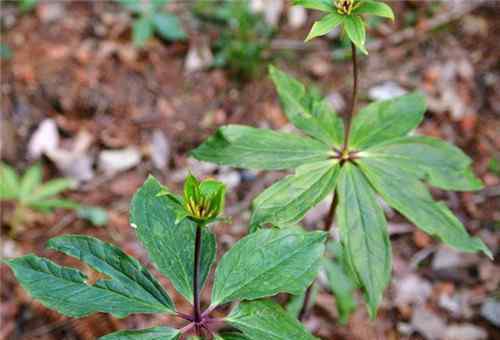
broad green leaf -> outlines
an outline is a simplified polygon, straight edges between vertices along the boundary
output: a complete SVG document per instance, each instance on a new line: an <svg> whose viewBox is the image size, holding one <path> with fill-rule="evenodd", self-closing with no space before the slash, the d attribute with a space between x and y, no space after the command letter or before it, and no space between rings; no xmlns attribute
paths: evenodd
<svg viewBox="0 0 500 340"><path fill-rule="evenodd" d="M0 199L12 199L18 197L19 185L19 178L14 169L10 166L4 163L0 162Z"/></svg>
<svg viewBox="0 0 500 340"><path fill-rule="evenodd" d="M58 194L70 188L74 187L75 183L74 181L68 178L58 178L44 183L36 188L36 190L28 198L27 196L26 202L36 201L45 199Z"/></svg>
<svg viewBox="0 0 500 340"><path fill-rule="evenodd" d="M258 300L259 301L244 302L240 303L230 314L225 320L232 326L242 331L245 336L251 340L289 340L293 339L308 340L315 339L303 326L299 321L288 314L281 306L274 302L270 301Z"/></svg>
<svg viewBox="0 0 500 340"><path fill-rule="evenodd" d="M286 224L294 223L300 221L309 210L320 202L329 194L333 192L337 178L339 168L337 160L320 161L300 166L293 175L288 176L275 183L260 194L257 197L254 201L254 207L250 225L270 223L280 227Z"/></svg>
<svg viewBox="0 0 500 340"><path fill-rule="evenodd" d="M167 13L158 13L153 15L153 23L159 35L163 38L167 40L172 41L181 40L186 38L186 34L182 28L181 24L179 20L175 15Z"/></svg>
<svg viewBox="0 0 500 340"><path fill-rule="evenodd" d="M370 157L387 160L391 163L391 166L414 175L421 179L428 181L432 185L447 190L468 191L481 189L483 186L482 182L475 176L470 166L472 160L458 148L441 140L424 136L413 136L395 139L368 149L360 153L360 157Z"/></svg>
<svg viewBox="0 0 500 340"><path fill-rule="evenodd" d="M341 15L335 12L331 12L323 17L318 21L314 23L308 35L305 40L305 42L312 40L314 38L324 35L328 33L344 21L344 16Z"/></svg>
<svg viewBox="0 0 500 340"><path fill-rule="evenodd" d="M269 72L278 93L285 112L289 120L298 128L302 130L310 136L330 146L340 148L343 142L343 123L341 118L335 113L324 99L318 98L301 83L297 79L270 65Z"/></svg>
<svg viewBox="0 0 500 340"><path fill-rule="evenodd" d="M313 9L322 11L327 12L335 11L336 10L334 6L333 5L333 1L329 0L293 0L293 5L299 6L303 6L305 8L309 9Z"/></svg>
<svg viewBox="0 0 500 340"><path fill-rule="evenodd" d="M337 220L340 230L340 239L343 246L346 260L362 287L368 304L371 317L375 317L377 308L382 299L384 290L390 281L391 269L391 246L383 210L377 203L375 193L361 171L351 163L346 163L342 169L337 185L338 201Z"/></svg>
<svg viewBox="0 0 500 340"><path fill-rule="evenodd" d="M42 211L48 212L58 208L69 209L75 209L79 208L79 204L73 201L65 199L46 199L38 201L31 201L26 204L31 208L36 209Z"/></svg>
<svg viewBox="0 0 500 340"><path fill-rule="evenodd" d="M323 266L326 272L330 286L334 296L341 324L347 324L350 316L356 309L357 303L354 294L357 287L355 282L352 277L352 271L349 269L348 264L343 253L342 245L338 242L330 242L328 248L333 250L336 259L323 259Z"/></svg>
<svg viewBox="0 0 500 340"><path fill-rule="evenodd" d="M376 1L368 0L363 0L360 5L353 10L352 14L360 15L361 14L366 14L378 16L388 18L394 21L394 14L390 6L384 3Z"/></svg>
<svg viewBox="0 0 500 340"><path fill-rule="evenodd" d="M363 20L359 16L355 15L344 16L343 26L349 38L364 54L368 54L368 53L365 47L366 32Z"/></svg>
<svg viewBox="0 0 500 340"><path fill-rule="evenodd" d="M474 252L481 251L491 258L492 256L491 252L483 242L478 238L470 236L463 225L458 219L447 207L443 202L435 202L423 183L414 177L394 167L391 162L383 159L365 158L359 160L358 163L369 180L378 193L382 196L387 203L406 217L421 229L430 235L437 237L447 244L459 250L466 252Z"/></svg>
<svg viewBox="0 0 500 340"><path fill-rule="evenodd" d="M149 256L156 265L159 271L169 279L180 294L190 301L194 300L192 287L196 224L187 218L176 224L176 215L175 204L165 196L156 196L162 189L161 185L154 177L150 176L132 198L130 220L139 238L149 252ZM202 236L202 252L200 278L200 288L204 284L216 255L216 243L214 235L204 226Z"/></svg>
<svg viewBox="0 0 500 340"><path fill-rule="evenodd" d="M415 93L405 95L389 100L381 101L372 103L360 110L358 114L354 117L349 142L350 149L362 149L382 143L390 139L404 136L419 125L423 118L423 115L426 110L425 97L416 91Z"/></svg>
<svg viewBox="0 0 500 340"><path fill-rule="evenodd" d="M74 257L84 262L93 269L111 278L97 281L94 286L100 288L107 289L123 296L135 299L143 305L150 306L151 311L170 312L175 310L173 303L158 281L153 277L151 273L134 258L124 253L120 248L89 236L77 235L67 235L50 239L48 243L48 248L64 253L69 256Z"/></svg>
<svg viewBox="0 0 500 340"><path fill-rule="evenodd" d="M99 340L174 340L179 339L180 334L179 330L171 328L165 327L156 327L152 328L139 330L128 330L115 332L99 338Z"/></svg>
<svg viewBox="0 0 500 340"><path fill-rule="evenodd" d="M133 42L136 47L143 47L148 39L152 36L153 32L153 23L149 17L145 16L141 16L141 17L135 20L133 24L132 32L132 36Z"/></svg>
<svg viewBox="0 0 500 340"><path fill-rule="evenodd" d="M262 229L245 237L236 243L222 258L217 268L212 293L212 306L220 305L233 300L251 300L274 295L281 292L285 292L297 295L303 292L316 276L319 266L319 262L324 250L324 242L327 233L317 231L313 232L305 232L294 229Z"/></svg>
<svg viewBox="0 0 500 340"><path fill-rule="evenodd" d="M26 171L22 177L20 184L19 193L19 197L21 201L26 201L32 194L37 187L41 184L42 180L42 170L41 165L37 164L32 166Z"/></svg>
<svg viewBox="0 0 500 340"><path fill-rule="evenodd" d="M56 310L61 314L73 317L82 317L99 312L110 313L117 317L124 317L133 313L155 313L168 312L171 310L160 303L153 305L134 296L124 295L124 289L113 290L112 284L108 285L106 280L98 280L94 286L87 281L88 277L78 270L68 267L60 266L49 260L31 254L18 258L4 261L14 272L17 279L23 288L30 293L32 297L48 308Z"/></svg>
<svg viewBox="0 0 500 340"><path fill-rule="evenodd" d="M316 140L287 133L238 125L228 125L218 129L219 131L190 153L198 160L207 161L222 165L227 165L244 168L272 170L294 168L310 162L325 160L330 157L331 151L327 145Z"/></svg>

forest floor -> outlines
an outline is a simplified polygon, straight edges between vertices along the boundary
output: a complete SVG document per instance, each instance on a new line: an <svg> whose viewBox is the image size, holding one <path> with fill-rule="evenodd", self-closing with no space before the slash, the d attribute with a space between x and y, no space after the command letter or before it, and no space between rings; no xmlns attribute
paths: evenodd
<svg viewBox="0 0 500 340"><path fill-rule="evenodd" d="M258 65L260 71L246 79L239 79L224 69L186 70L186 56L191 50L213 40L217 33L201 30L188 10L189 2L173 3L187 28L190 41L169 43L153 37L141 51L130 44L131 16L114 2L67 2L43 1L32 11L23 15L12 3L2 4L2 40L12 51L12 57L1 61L1 156L3 161L21 170L38 160L32 151L52 138L59 138L59 146L49 155L41 156L46 178L70 176L80 180L80 185L65 196L79 202L104 208L110 217L105 227L96 227L70 211L61 209L50 215L37 215L23 231L13 231L3 217L1 254L4 258L32 252L70 265L77 263L43 248L49 238L65 233L89 234L115 243L150 267L146 251L140 245L128 220L128 207L132 195L151 172L172 190L179 190L189 169L199 176L213 176L225 182L229 188L226 212L233 222L213 227L219 241L219 255L245 234L252 198L284 173L243 171L199 162L189 158L188 153L223 124L234 123L288 130L293 129L283 113L266 70L267 60ZM488 1L464 10L464 3L432 6L426 1L393 2L397 19L396 24L385 23L370 31L369 56L361 58L360 105L405 91L421 90L427 95L429 107L418 133L442 138L459 146L472 158L475 172L486 184L482 191L470 193L447 193L433 189L434 196L446 202L472 233L482 238L498 256L500 241L500 19L500 1ZM394 259L393 279L375 321L370 321L360 296L358 309L347 325L339 325L334 301L325 286L320 292L316 304L305 323L321 339L434 339L461 340L500 339L500 302L493 297L499 294L500 264L498 258L492 262L483 256L459 254L428 237L387 207ZM1 269L1 316L0 339L17 340L39 339L54 340L92 339L118 329L146 327L170 322L180 326L179 321L166 316L133 315L120 321L103 314L76 320L63 317L32 301L16 282L9 268L2 264ZM303 46L302 40L318 13L307 12L307 22L292 28L287 4L279 17L279 26L265 55L272 63L317 87L340 113L345 112L352 84L350 61L334 53L338 38L319 39ZM319 224L328 209L328 204L321 204L306 216L303 224L310 229ZM111 164L102 161L103 152L116 151L120 162ZM174 300L181 311L191 307L177 294ZM2 217L8 216L11 205L2 202ZM41 129L42 122L56 125L58 130ZM204 290L204 302L208 301L210 284ZM171 289L167 279L161 281Z"/></svg>

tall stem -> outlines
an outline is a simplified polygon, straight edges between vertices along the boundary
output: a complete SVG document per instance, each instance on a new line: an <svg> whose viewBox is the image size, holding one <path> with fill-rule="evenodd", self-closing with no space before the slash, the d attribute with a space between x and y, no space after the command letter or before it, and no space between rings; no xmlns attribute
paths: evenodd
<svg viewBox="0 0 500 340"><path fill-rule="evenodd" d="M358 89L358 71L357 62L356 49L355 44L351 42L352 59L353 71L353 88L350 105L348 110L345 116L345 127L344 142L342 150L343 152L347 151L348 144L351 128L352 118L354 114L356 106L357 95Z"/></svg>
<svg viewBox="0 0 500 340"><path fill-rule="evenodd" d="M200 276L200 268L201 248L202 238L201 240L202 232L202 225L197 225L196 228L195 246L194 261L193 289L194 298L193 305L193 319L195 323L201 322L202 318L201 319L200 296L199 282ZM196 332L199 332L198 327Z"/></svg>
<svg viewBox="0 0 500 340"><path fill-rule="evenodd" d="M345 123L345 129L344 140L342 148L342 153L347 153L349 137L351 128L352 118L355 112L358 88L358 72L356 50L354 43L351 43L353 74L353 87L350 105L348 110L345 115L344 119ZM332 226L338 201L337 196L334 192L328 213L325 217L324 222L324 230L329 232ZM307 314L312 292L313 283L306 290L302 308L301 309L298 318L302 321Z"/></svg>

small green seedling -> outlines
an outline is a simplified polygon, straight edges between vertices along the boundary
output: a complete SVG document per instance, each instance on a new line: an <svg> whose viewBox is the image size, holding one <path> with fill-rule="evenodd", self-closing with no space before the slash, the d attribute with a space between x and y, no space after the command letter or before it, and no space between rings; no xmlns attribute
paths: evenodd
<svg viewBox="0 0 500 340"><path fill-rule="evenodd" d="M142 0L116 0L133 13L135 17L132 29L132 34L133 42L136 47L143 47L150 38L156 33L162 38L168 41L176 41L185 39L186 35L178 18L164 9L171 0L152 0L148 1Z"/></svg>
<svg viewBox="0 0 500 340"><path fill-rule="evenodd" d="M233 76L245 79L253 77L262 69L262 65L266 60L265 52L268 50L273 34L273 29L265 21L261 15L251 12L248 1L237 1L209 2L201 0L194 9L194 12L197 16L205 21L214 23L217 27L219 31L219 36L213 45L214 57L213 67L228 69Z"/></svg>
<svg viewBox="0 0 500 340"><path fill-rule="evenodd" d="M131 205L130 222L159 272L168 278L177 291L194 306L190 312L177 311L173 301L158 281L143 265L117 247L92 237L80 235L69 235L53 238L48 243L48 248L78 259L106 277L92 284L84 273L74 268L61 266L47 259L32 254L4 261L9 266L24 289L45 306L65 315L77 318L100 312L122 318L135 313L166 313L185 320L185 326L180 329L162 326L147 329L119 331L99 338L104 340L133 339L184 339L188 336L196 336L206 339L272 340L291 339L310 340L314 339L298 320L290 315L277 303L265 298L281 293L301 295L316 277L325 247L326 233L321 231L307 232L297 228L279 229L263 229L244 237L222 256L215 271L211 298L204 311L200 298L201 291L208 277L216 257L216 239L211 227L223 210L225 188L222 183L212 180L199 181L190 175L185 182L183 198L177 196L164 187L154 177L149 177L133 197ZM214 309L233 302L233 309L221 319L211 315Z"/></svg>
<svg viewBox="0 0 500 340"><path fill-rule="evenodd" d="M21 11L25 13L30 11L35 8L38 3L38 0L19 0L18 2L18 6Z"/></svg>
<svg viewBox="0 0 500 340"><path fill-rule="evenodd" d="M351 41L354 82L352 99L344 120L329 106L326 100L317 96L298 80L272 66L269 70L287 118L304 134L288 133L239 125L230 125L219 128L218 132L191 153L196 159L219 164L251 169L274 170L292 169L294 173L278 181L255 198L250 223L252 232L266 226L283 227L299 222L310 209L333 193L331 207L325 219L324 228L330 230L334 218L339 229L341 247L334 252L337 266L332 268L331 259L326 262L325 269L332 281L332 291L338 295L341 289L343 305L339 307L343 321L347 321L347 314L354 309L347 296L354 286L363 290L370 315L374 317L391 277L392 264L391 247L385 214L378 201L378 196L426 233L461 251L468 252L482 252L491 258L493 254L480 239L470 236L461 222L444 203L434 201L425 183L444 190L465 191L479 190L484 186L471 170L471 161L460 149L436 138L415 135L411 133L422 121L426 110L425 97L417 92L391 99L372 103L361 109L353 120L357 93L358 74L355 45L366 54L364 24L361 15L366 13L393 19L391 8L380 2L368 0L295 0L296 4L327 12L326 16L314 25L306 40L323 35L341 23ZM304 299L306 305L309 300L307 295Z"/></svg>
<svg viewBox="0 0 500 340"><path fill-rule="evenodd" d="M44 213L49 213L58 208L74 209L78 207L78 204L70 200L61 198L57 195L68 189L74 187L74 181L66 178L59 178L44 182L42 180L42 170L39 164L32 166L20 177L13 168L6 164L0 162L0 201L14 201L15 207L12 214L8 220L11 230L14 234L24 229L25 224L29 224L33 218L34 211Z"/></svg>

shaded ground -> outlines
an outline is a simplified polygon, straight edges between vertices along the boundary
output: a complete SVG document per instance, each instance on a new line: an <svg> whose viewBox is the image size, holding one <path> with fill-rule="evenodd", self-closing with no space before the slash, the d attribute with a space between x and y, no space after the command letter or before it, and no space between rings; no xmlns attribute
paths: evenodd
<svg viewBox="0 0 500 340"><path fill-rule="evenodd" d="M2 224L2 257L8 257L31 252L48 256L60 263L77 264L43 248L48 238L65 233L90 234L121 245L130 254L149 265L146 252L138 243L128 223L128 204L133 193L150 172L177 190L188 168L202 176L215 175L231 187L226 211L234 223L215 227L221 249L226 249L245 233L251 199L281 175L274 173L254 173L214 167L188 159L187 153L222 124L239 123L276 128L291 129L283 115L274 90L263 69L260 75L240 83L222 70L213 69L187 74L184 65L190 43L166 43L153 38L141 52L130 45L130 16L112 2L85 2L63 3L45 1L33 12L21 15L12 4L4 6L2 42L8 44L14 53L12 59L1 62L2 159L21 170L34 161L28 158L28 142L42 121L48 117L56 121L63 148L70 149L82 135L89 140L81 153L93 161L94 175L67 196L82 203L104 207L111 217L106 228L96 228L67 211L61 210L52 215L40 217L28 230L11 239L7 224ZM479 236L498 254L500 213L500 179L491 162L500 159L500 45L500 9L498 1L487 2L462 17L430 30L431 19L448 12L449 8L430 10L432 4L411 1L394 3L398 18L408 18L393 25L384 23L374 32L369 58L361 61L361 100L368 103L375 89L387 93L387 80L401 89L425 91L429 99L429 109L418 133L440 137L461 146L474 160L474 168L487 187L478 193L445 193L435 190L435 196L445 201L466 224L470 232ZM498 260L493 263L480 256L456 255L416 230L397 214L388 210L394 254L394 277L376 321L371 322L363 308L359 308L347 327L338 325L333 300L326 290L319 294L318 302L306 324L323 339L433 339L420 326L430 330L437 320L446 325L472 325L487 333L489 339L499 339L500 330L480 314L481 305L500 287L500 268ZM65 319L33 302L15 282L11 272L1 265L1 339L92 339L119 328L140 328L167 322L180 323L163 316L132 316L121 321L102 315L76 320ZM308 24L294 30L288 25L286 12L269 53L280 67L319 87L341 113L349 97L351 85L349 61L331 57L339 44L337 39L320 40L306 48L299 42L317 14L308 13ZM126 170L111 174L96 165L101 150L120 150L129 147L137 149L142 161ZM155 150L154 134L159 132L168 143L167 167L160 167L151 159ZM191 46L209 35L195 30L185 2L174 6L190 30ZM45 155L42 160L47 178L61 176L60 164ZM305 225L315 227L328 208L321 205L306 216ZM391 39L406 28L409 36L393 44ZM190 307L177 295L176 304L185 311ZM6 214L9 206L2 203L2 215Z"/></svg>

